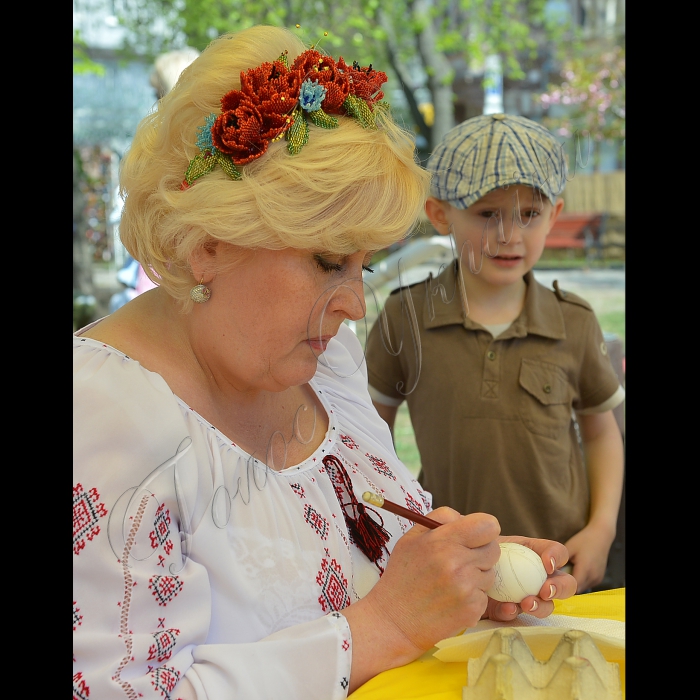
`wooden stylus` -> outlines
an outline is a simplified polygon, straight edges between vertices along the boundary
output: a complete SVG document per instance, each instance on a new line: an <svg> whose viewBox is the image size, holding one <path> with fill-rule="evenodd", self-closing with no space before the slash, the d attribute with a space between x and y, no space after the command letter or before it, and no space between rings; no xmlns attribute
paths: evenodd
<svg viewBox="0 0 700 700"><path fill-rule="evenodd" d="M439 527L442 523L385 499L382 496L370 491L365 491L362 496L364 501L374 506L388 511L431 529Z"/></svg>

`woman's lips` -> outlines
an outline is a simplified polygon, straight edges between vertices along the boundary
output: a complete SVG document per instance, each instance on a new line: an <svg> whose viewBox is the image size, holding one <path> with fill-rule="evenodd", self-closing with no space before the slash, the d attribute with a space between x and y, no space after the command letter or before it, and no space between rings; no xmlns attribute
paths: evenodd
<svg viewBox="0 0 700 700"><path fill-rule="evenodd" d="M306 341L309 346L317 353L321 353L324 352L329 342L333 336L329 335L315 338L308 338Z"/></svg>

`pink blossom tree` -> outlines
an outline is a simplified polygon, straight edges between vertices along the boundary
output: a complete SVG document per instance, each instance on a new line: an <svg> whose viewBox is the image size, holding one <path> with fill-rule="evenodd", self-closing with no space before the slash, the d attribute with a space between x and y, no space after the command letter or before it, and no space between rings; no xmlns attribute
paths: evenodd
<svg viewBox="0 0 700 700"><path fill-rule="evenodd" d="M621 160L625 134L625 50L620 45L594 53L590 52L563 61L560 73L562 80L561 84L550 84L547 92L538 96L545 113L543 123L557 135L578 141L584 163L589 150L589 142L595 171L599 166L599 144L604 140L612 140L618 143L618 166ZM551 105L562 105L566 110L559 116L548 115Z"/></svg>

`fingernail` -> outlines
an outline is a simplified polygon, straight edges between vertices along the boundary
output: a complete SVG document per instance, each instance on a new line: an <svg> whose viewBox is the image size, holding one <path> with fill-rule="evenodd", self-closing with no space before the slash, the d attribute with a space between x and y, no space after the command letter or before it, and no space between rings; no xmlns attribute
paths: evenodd
<svg viewBox="0 0 700 700"><path fill-rule="evenodd" d="M550 594L548 598L550 600L555 597L556 592L556 588L554 585L550 584Z"/></svg>
<svg viewBox="0 0 700 700"><path fill-rule="evenodd" d="M531 606L530 612L534 612L538 608L538 604L536 600L534 600L533 603L532 608Z"/></svg>
<svg viewBox="0 0 700 700"><path fill-rule="evenodd" d="M552 556L550 559L552 566L552 573L551 571L552 575L556 569L556 563L554 558Z"/></svg>

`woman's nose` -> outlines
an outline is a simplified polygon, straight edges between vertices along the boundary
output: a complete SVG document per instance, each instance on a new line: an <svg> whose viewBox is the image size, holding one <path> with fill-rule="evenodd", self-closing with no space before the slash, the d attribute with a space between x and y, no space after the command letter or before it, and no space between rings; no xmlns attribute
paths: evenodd
<svg viewBox="0 0 700 700"><path fill-rule="evenodd" d="M363 283L361 278L346 281L329 291L330 296L327 306L328 311L342 314L345 318L355 321L359 320L365 316L366 308Z"/></svg>

